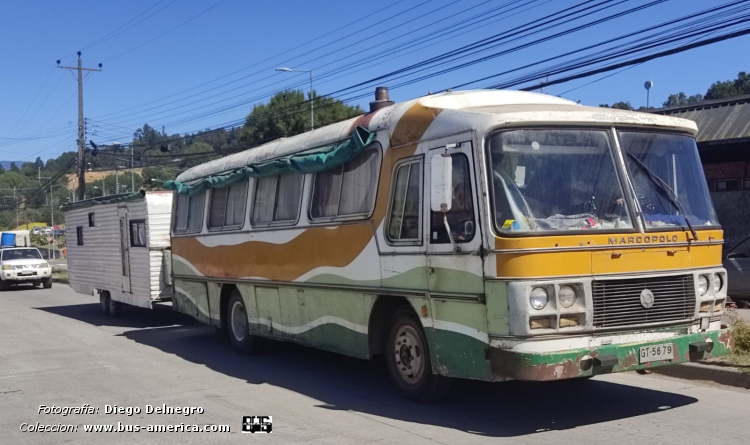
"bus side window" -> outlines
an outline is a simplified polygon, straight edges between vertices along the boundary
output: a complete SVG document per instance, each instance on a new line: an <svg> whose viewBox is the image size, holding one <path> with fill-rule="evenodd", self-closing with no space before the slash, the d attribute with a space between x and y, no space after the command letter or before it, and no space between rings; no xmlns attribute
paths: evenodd
<svg viewBox="0 0 750 445"><path fill-rule="evenodd" d="M452 202L451 209L446 215L453 236L456 243L465 243L472 240L476 231L476 223L474 217L473 200L471 184L469 161L466 155L461 153L451 154L453 168L452 179ZM430 231L430 243L435 244L451 243L445 227L442 212L431 212Z"/></svg>
<svg viewBox="0 0 750 445"><path fill-rule="evenodd" d="M421 198L422 194L421 187L421 160L400 163L396 168L394 188L391 198L387 233L389 241L398 242L421 243Z"/></svg>

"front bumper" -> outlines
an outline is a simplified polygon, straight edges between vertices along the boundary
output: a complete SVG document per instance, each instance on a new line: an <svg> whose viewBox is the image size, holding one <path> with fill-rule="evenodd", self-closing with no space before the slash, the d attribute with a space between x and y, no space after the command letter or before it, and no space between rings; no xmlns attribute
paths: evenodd
<svg viewBox="0 0 750 445"><path fill-rule="evenodd" d="M0 271L0 278L4 281L8 281L25 282L45 279L51 276L51 268L37 268L39 269L23 270L4 270Z"/></svg>
<svg viewBox="0 0 750 445"><path fill-rule="evenodd" d="M645 369L673 364L696 361L728 354L734 350L734 338L732 329L722 329L715 331L687 334L673 337L668 340L659 340L633 343L605 345L592 348L585 348L553 352L523 353L497 348L490 348L489 355L491 370L495 378L534 381L558 380ZM640 364L639 359L639 348L671 342L676 350L674 359Z"/></svg>

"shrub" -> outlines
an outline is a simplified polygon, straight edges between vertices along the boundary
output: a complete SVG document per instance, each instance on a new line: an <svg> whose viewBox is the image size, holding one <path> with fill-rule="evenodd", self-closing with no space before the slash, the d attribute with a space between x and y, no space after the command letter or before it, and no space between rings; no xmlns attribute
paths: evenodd
<svg viewBox="0 0 750 445"><path fill-rule="evenodd" d="M732 325L734 329L735 347L736 348L735 352L739 354L750 354L750 325L744 322L740 317L735 314L732 320Z"/></svg>

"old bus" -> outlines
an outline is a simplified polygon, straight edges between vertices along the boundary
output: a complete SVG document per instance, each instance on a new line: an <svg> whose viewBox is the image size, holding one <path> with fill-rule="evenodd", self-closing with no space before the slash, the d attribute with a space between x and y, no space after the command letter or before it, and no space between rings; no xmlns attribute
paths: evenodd
<svg viewBox="0 0 750 445"><path fill-rule="evenodd" d="M451 378L545 381L643 369L726 354L733 346L731 331L721 326L727 287L726 272L721 266L722 232L712 207L694 139L697 129L692 121L656 115L582 106L560 98L524 92L496 91L448 92L394 104L382 88L368 114L195 166L166 185L177 191L173 213L172 262L175 309L226 331L232 344L242 352L257 351L267 339L294 342L365 359L384 353L390 376L401 393L412 399L431 400L443 394Z"/></svg>

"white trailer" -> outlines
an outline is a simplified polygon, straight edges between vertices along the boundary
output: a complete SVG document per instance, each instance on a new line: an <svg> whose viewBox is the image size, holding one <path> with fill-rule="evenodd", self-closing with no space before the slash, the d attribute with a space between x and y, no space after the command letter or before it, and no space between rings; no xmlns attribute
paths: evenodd
<svg viewBox="0 0 750 445"><path fill-rule="evenodd" d="M120 316L123 304L151 308L153 303L172 299L169 255L170 251L170 228L173 194L165 191L142 192L105 196L69 204L65 210L67 233L67 251L69 284L77 293L100 296L102 311L112 316Z"/></svg>

